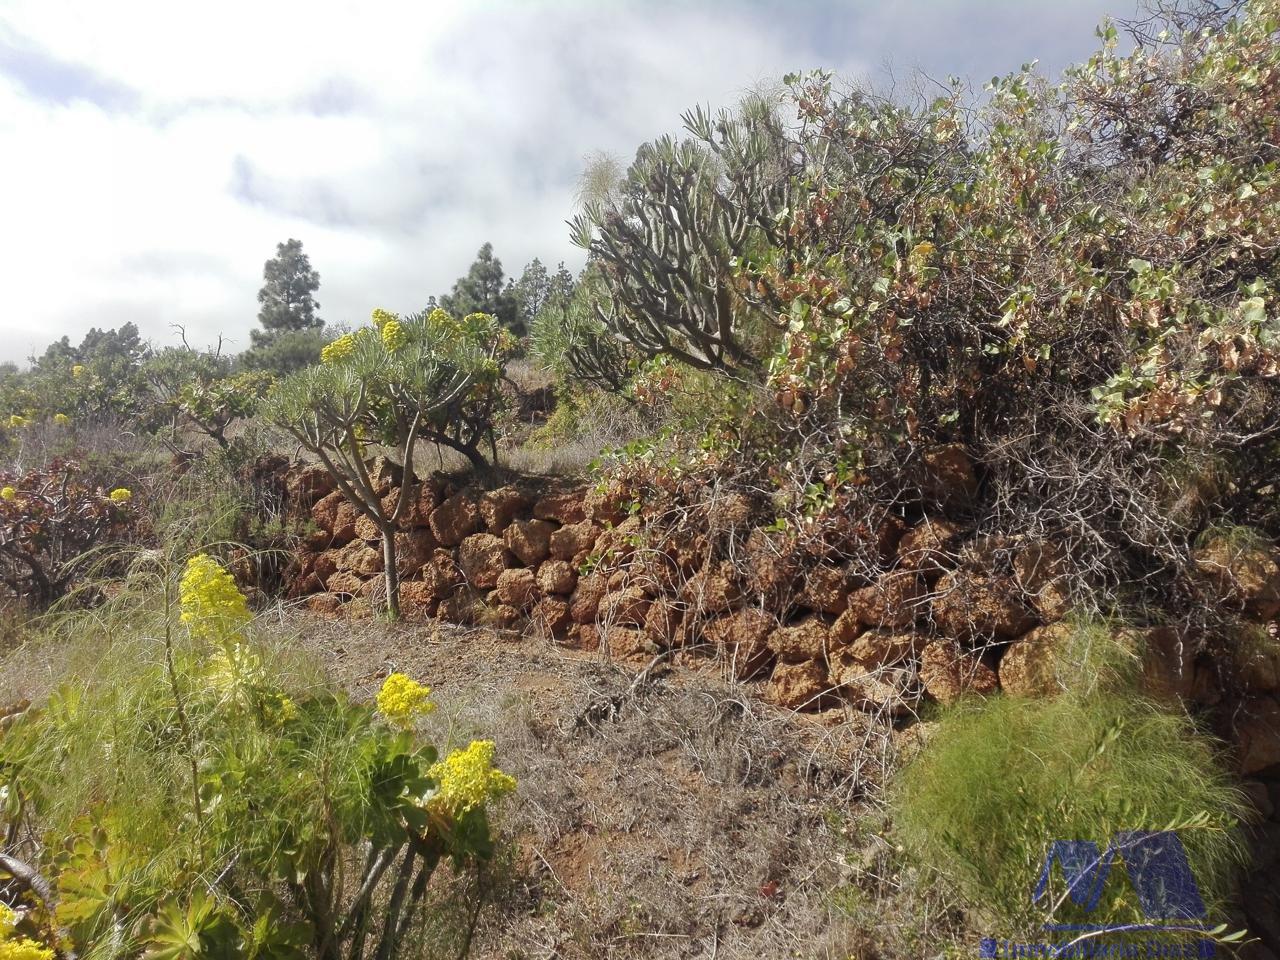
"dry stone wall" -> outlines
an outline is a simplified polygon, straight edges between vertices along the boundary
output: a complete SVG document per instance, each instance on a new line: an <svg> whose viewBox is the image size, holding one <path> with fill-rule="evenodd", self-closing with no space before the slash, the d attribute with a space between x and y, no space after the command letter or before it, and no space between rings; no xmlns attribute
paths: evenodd
<svg viewBox="0 0 1280 960"><path fill-rule="evenodd" d="M437 475L413 483L411 506L397 539L404 616L516 629L526 636L639 664L667 649L720 662L728 676L757 684L764 698L802 712L849 705L888 720L913 713L926 698L949 704L967 694L1052 695L1060 686L1054 665L1072 637L1061 557L1052 542L1024 543L974 535L941 506L910 524L888 516L867 527L880 565L872 577L834 553L815 561L788 555L776 533L730 496L716 505L700 532L654 540L642 513L631 514L623 491L511 485L481 491ZM1211 541L1196 557L1208 585L1255 628L1237 646L1231 665L1199 652L1205 645L1169 626L1116 630L1113 636L1130 649L1151 695L1211 709L1229 699L1241 774L1256 775L1280 763L1280 554L1272 546ZM376 528L313 466L291 469L286 485L292 510L308 512L316 530L301 546L288 594L323 616L368 617L383 600L382 554ZM715 556L710 539L733 530L744 549L732 562ZM374 463L385 497L396 496L401 478L393 464ZM947 461L947 470L964 475L964 463Z"/></svg>

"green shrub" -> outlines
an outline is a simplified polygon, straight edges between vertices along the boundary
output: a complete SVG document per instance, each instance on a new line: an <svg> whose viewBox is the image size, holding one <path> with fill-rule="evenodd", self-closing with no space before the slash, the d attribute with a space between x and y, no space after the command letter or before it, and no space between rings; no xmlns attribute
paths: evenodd
<svg viewBox="0 0 1280 960"><path fill-rule="evenodd" d="M39 905L27 920L46 942L64 943L82 957L137 955L183 960L206 956L280 958L390 957L424 908L430 878L443 858L460 871L487 861L494 853L487 812L491 800L511 791L515 781L492 766L493 743L481 740L442 759L414 733L418 718L433 709L428 689L398 673L389 677L374 705L356 704L258 629L230 575L203 554L190 560L179 585L162 561L136 575L153 584L59 627L98 649L95 661L0 734L0 835L10 853L50 883L26 883L29 902Z"/></svg>
<svg viewBox="0 0 1280 960"><path fill-rule="evenodd" d="M1241 798L1217 763L1211 745L1184 719L1127 695L1100 693L1043 700L997 697L964 703L943 714L925 748L903 773L891 796L897 831L911 851L953 883L979 913L1024 932L1043 922L1125 923L1140 920L1129 887L1112 879L1095 911L1086 914L1069 901L1053 910L1054 895L1034 904L1031 895L1050 844L1056 840L1092 840L1104 851L1118 831L1177 829L1212 917L1229 895L1233 870L1242 856L1234 826L1243 809Z"/></svg>

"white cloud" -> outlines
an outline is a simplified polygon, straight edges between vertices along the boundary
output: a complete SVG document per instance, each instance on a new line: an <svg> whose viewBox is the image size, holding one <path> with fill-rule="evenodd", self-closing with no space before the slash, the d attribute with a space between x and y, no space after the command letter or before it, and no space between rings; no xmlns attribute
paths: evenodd
<svg viewBox="0 0 1280 960"><path fill-rule="evenodd" d="M255 319L262 264L280 239L299 237L321 275L322 315L333 321L359 321L374 304L413 310L463 272L482 241L491 240L510 273L534 257L580 263L564 226L584 156L599 149L627 158L642 140L679 129L678 112L696 103L729 104L758 81L817 65L860 73L884 52L854 42L860 21L876 37L906 30L889 7L719 2L599 4L505 0L358 4L349 2L87 3L65 0L18 0L0 5L0 197L4 311L0 316L0 359L19 359L65 333L77 341L87 328L136 321L147 338L172 340L168 324L182 324L193 342L211 342L220 332L242 346ZM1081 49L1088 48L1090 11L1081 17Z"/></svg>

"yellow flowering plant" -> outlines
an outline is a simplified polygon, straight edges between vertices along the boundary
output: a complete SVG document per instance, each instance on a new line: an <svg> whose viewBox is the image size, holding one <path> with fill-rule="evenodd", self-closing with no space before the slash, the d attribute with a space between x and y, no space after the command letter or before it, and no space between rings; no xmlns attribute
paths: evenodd
<svg viewBox="0 0 1280 960"><path fill-rule="evenodd" d="M132 499L133 495L131 491L125 488L115 488L109 493L108 497L113 503L120 504L129 503Z"/></svg>
<svg viewBox="0 0 1280 960"><path fill-rule="evenodd" d="M5 486L0 489L0 500L11 502L16 500L17 496L17 490L12 486Z"/></svg>
<svg viewBox="0 0 1280 960"><path fill-rule="evenodd" d="M380 308L373 312L372 324L337 339L322 351L321 363L282 380L265 404L264 415L288 432L332 474L338 488L378 529L383 541L385 592L388 616L399 616L399 584L394 533L413 500L414 461L422 440L462 452L479 470L490 466L481 445L496 457L495 421L502 399L501 378L515 344L491 315L474 313L459 322L441 309L402 317ZM399 485L399 496L387 500L371 479L366 466L365 441L390 448L409 481Z"/></svg>
<svg viewBox="0 0 1280 960"><path fill-rule="evenodd" d="M16 929L21 919L17 913L5 904L0 903L0 960L51 960L55 955L54 951L35 940L17 933Z"/></svg>
<svg viewBox="0 0 1280 960"><path fill-rule="evenodd" d="M399 672L389 674L376 697L376 705L379 712L391 725L403 728L411 727L415 720L434 711L435 705L430 699L430 687L421 684L404 674Z"/></svg>
<svg viewBox="0 0 1280 960"><path fill-rule="evenodd" d="M69 425L71 421L69 416L63 413L57 413L52 417L53 421L56 425L63 426Z"/></svg>
<svg viewBox="0 0 1280 960"><path fill-rule="evenodd" d="M513 792L517 785L516 779L493 766L495 743L490 740L473 741L464 749L453 750L444 760L431 766L427 773L436 783L436 790L426 800L426 805L434 811L447 814L456 819L505 796Z"/></svg>
<svg viewBox="0 0 1280 960"><path fill-rule="evenodd" d="M245 597L238 588L232 575L215 559L203 553L189 559L179 586L180 619L187 627L194 638L206 640L226 646L243 640L244 632L252 617Z"/></svg>

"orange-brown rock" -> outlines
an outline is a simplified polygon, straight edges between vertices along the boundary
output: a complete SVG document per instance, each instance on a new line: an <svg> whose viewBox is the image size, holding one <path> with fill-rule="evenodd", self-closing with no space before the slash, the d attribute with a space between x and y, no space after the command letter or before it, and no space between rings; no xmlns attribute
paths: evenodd
<svg viewBox="0 0 1280 960"><path fill-rule="evenodd" d="M431 514L429 523L432 533L441 546L458 546L470 535L481 529L482 520L477 503L469 493L462 491L443 501Z"/></svg>
<svg viewBox="0 0 1280 960"><path fill-rule="evenodd" d="M907 712L915 706L919 699L914 687L912 670L901 667L869 664L854 656L848 649L842 651L833 659L830 669L831 680L854 706L863 711L888 717Z"/></svg>
<svg viewBox="0 0 1280 960"><path fill-rule="evenodd" d="M429 529L420 527L395 535L396 559L397 568L402 578L415 577L421 568L434 554L437 544Z"/></svg>
<svg viewBox="0 0 1280 960"><path fill-rule="evenodd" d="M479 502L479 510L487 531L496 535L501 535L517 516L531 506L532 500L530 496L514 486L507 485L495 490L488 491L481 495Z"/></svg>
<svg viewBox="0 0 1280 960"><path fill-rule="evenodd" d="M739 605L742 600L742 592L733 579L734 574L731 565L724 563L712 572L705 567L689 578L682 590L680 598L689 609L702 614L715 614L725 612Z"/></svg>
<svg viewBox="0 0 1280 960"><path fill-rule="evenodd" d="M935 641L925 646L920 658L919 678L924 688L930 695L943 704L952 704L967 694L989 694L997 689L997 675L976 657L963 652L955 641Z"/></svg>
<svg viewBox="0 0 1280 960"><path fill-rule="evenodd" d="M848 596L848 611L861 625L895 628L907 627L916 622L925 611L924 599L926 588L920 576L910 571L891 571L881 576L874 584L860 588Z"/></svg>
<svg viewBox="0 0 1280 960"><path fill-rule="evenodd" d="M381 497L385 495L394 487L400 486L403 476L403 469L401 465L384 456L380 456L364 462L375 495Z"/></svg>
<svg viewBox="0 0 1280 960"><path fill-rule="evenodd" d="M429 523L429 518L434 505L430 496L422 497L420 487L411 487L403 511L396 520L397 527L403 531L415 527L426 527ZM381 505L385 516L392 517L399 506L400 487L395 487L381 498Z"/></svg>
<svg viewBox="0 0 1280 960"><path fill-rule="evenodd" d="M855 660L868 667L874 667L898 664L912 657L927 644L925 640L920 634L882 629L870 629L861 633L850 643L841 649L841 655L847 660Z"/></svg>
<svg viewBox="0 0 1280 960"><path fill-rule="evenodd" d="M1246 687L1257 693L1272 693L1280 691L1280 624L1275 624L1271 627L1251 628L1242 633L1236 644L1236 669L1241 680Z"/></svg>
<svg viewBox="0 0 1280 960"><path fill-rule="evenodd" d="M547 596L537 602L532 609L530 617L531 625L535 635L544 640L562 639L572 622L568 602L561 597Z"/></svg>
<svg viewBox="0 0 1280 960"><path fill-rule="evenodd" d="M381 531L376 522L366 514L362 514L356 519L354 527L357 539L363 540L367 543L381 540Z"/></svg>
<svg viewBox="0 0 1280 960"><path fill-rule="evenodd" d="M847 609L850 590L850 577L848 571L844 568L821 564L811 568L805 578L805 584L799 600L801 606L814 611L829 614L840 614Z"/></svg>
<svg viewBox="0 0 1280 960"><path fill-rule="evenodd" d="M1235 730L1240 773L1245 776L1255 774L1280 763L1280 700L1273 696L1247 701L1235 719Z"/></svg>
<svg viewBox="0 0 1280 960"><path fill-rule="evenodd" d="M1038 541L1026 545L1015 554L1013 561L1014 575L1028 602L1045 621L1050 622L1062 619L1070 611L1070 594L1066 553L1059 544L1048 541Z"/></svg>
<svg viewBox="0 0 1280 960"><path fill-rule="evenodd" d="M745 529L750 523L754 511L752 501L744 494L737 492L730 492L715 496L707 507L707 525L713 535L726 534Z"/></svg>
<svg viewBox="0 0 1280 960"><path fill-rule="evenodd" d="M384 566L382 550L367 545L362 541L356 540L340 550L335 557L337 568L341 571L351 572L362 577L369 577L382 573Z"/></svg>
<svg viewBox="0 0 1280 960"><path fill-rule="evenodd" d="M794 710L816 710L821 708L829 687L827 671L823 664L815 661L805 661L797 663L780 661L775 664L765 691L766 698L777 705Z"/></svg>
<svg viewBox="0 0 1280 960"><path fill-rule="evenodd" d="M400 584L400 597L402 604L411 603L421 607L433 607L439 598L436 594L431 585L423 581L405 581Z"/></svg>
<svg viewBox="0 0 1280 960"><path fill-rule="evenodd" d="M1034 629L1015 641L1005 650L998 667L998 677L1001 688L1010 695L1032 697L1052 696L1063 690L1057 675L1057 660L1074 629L1070 624L1056 623Z"/></svg>
<svg viewBox="0 0 1280 960"><path fill-rule="evenodd" d="M451 554L447 551L437 551L421 568L420 576L429 594L436 599L443 599L452 595L456 587L462 583L463 576Z"/></svg>
<svg viewBox="0 0 1280 960"><path fill-rule="evenodd" d="M575 569L569 561L551 559L544 562L537 569L537 584L542 593L551 594L570 595L576 587L578 577Z"/></svg>
<svg viewBox="0 0 1280 960"><path fill-rule="evenodd" d="M342 606L342 596L334 593L318 593L307 598L306 606L311 612L326 616L335 616L340 613Z"/></svg>
<svg viewBox="0 0 1280 960"><path fill-rule="evenodd" d="M337 507L332 536L332 546L336 547L349 543L356 538L355 524L362 514L355 504L343 499Z"/></svg>
<svg viewBox="0 0 1280 960"><path fill-rule="evenodd" d="M482 599L467 589L462 588L440 602L437 608L436 616L442 621L465 625L474 624L478 622L484 610Z"/></svg>
<svg viewBox="0 0 1280 960"><path fill-rule="evenodd" d="M572 560L575 556L592 551L601 530L588 520L563 526L551 534L549 541L550 554L553 559Z"/></svg>
<svg viewBox="0 0 1280 960"><path fill-rule="evenodd" d="M635 553L635 544L643 530L643 521L637 515L627 518L615 527L604 529L598 535L592 549L601 559L602 563L608 566L617 566Z"/></svg>
<svg viewBox="0 0 1280 960"><path fill-rule="evenodd" d="M957 508L972 502L978 491L978 481L972 460L961 444L948 444L933 448L922 456L921 493L926 502L944 508Z"/></svg>
<svg viewBox="0 0 1280 960"><path fill-rule="evenodd" d="M286 487L288 498L296 508L304 510L310 509L318 501L334 491L337 483L327 470L319 466L308 466L291 471L287 478Z"/></svg>
<svg viewBox="0 0 1280 960"><path fill-rule="evenodd" d="M511 556L502 539L490 534L482 533L472 535L464 539L458 550L458 564L466 581L471 587L487 589L496 586L499 576L507 567Z"/></svg>
<svg viewBox="0 0 1280 960"><path fill-rule="evenodd" d="M601 599L596 620L601 624L639 627L643 627L651 605L651 601L640 587L627 587L620 590L609 592Z"/></svg>
<svg viewBox="0 0 1280 960"><path fill-rule="evenodd" d="M736 680L748 680L766 670L773 663L773 654L769 647L768 638L778 627L778 622L773 615L754 608L746 608L708 621L702 632L706 639L719 647L728 660L731 673Z"/></svg>
<svg viewBox="0 0 1280 960"><path fill-rule="evenodd" d="M534 505L533 514L536 519L553 521L561 525L575 524L585 521L584 490L550 493L537 500Z"/></svg>
<svg viewBox="0 0 1280 960"><path fill-rule="evenodd" d="M626 518L630 497L625 487L616 481L612 481L605 486L588 490L583 502L585 517L602 526L619 524Z"/></svg>
<svg viewBox="0 0 1280 960"><path fill-rule="evenodd" d="M905 532L897 545L897 564L899 569L918 571L931 580L954 566L956 561L955 545L963 530L957 525L939 517L927 517L915 526Z"/></svg>
<svg viewBox="0 0 1280 960"><path fill-rule="evenodd" d="M326 585L329 593L350 597L359 596L365 580L349 571L341 571L332 575L328 580Z"/></svg>
<svg viewBox="0 0 1280 960"><path fill-rule="evenodd" d="M534 519L529 521L515 521L507 527L504 533L504 541L513 554L526 566L535 566L547 558L550 552L550 538L556 527L548 521Z"/></svg>
<svg viewBox="0 0 1280 960"><path fill-rule="evenodd" d="M661 597L651 602L645 617L644 629L653 643L662 648L668 648L676 644L680 634L683 612L674 601L667 597Z"/></svg>
<svg viewBox="0 0 1280 960"><path fill-rule="evenodd" d="M1241 610L1247 618L1265 622L1280 615L1280 553L1273 547L1251 537L1234 537L1223 534L1211 538L1194 552L1196 568L1217 597Z"/></svg>
<svg viewBox="0 0 1280 960"><path fill-rule="evenodd" d="M789 589L801 575L801 565L792 539L780 533L757 528L751 531L744 548L743 565L749 589L756 593L770 595Z"/></svg>
<svg viewBox="0 0 1280 960"><path fill-rule="evenodd" d="M602 599L606 595L608 587L607 579L599 574L593 574L579 579L577 586L570 599L571 615L575 622L581 624L595 622Z"/></svg>
<svg viewBox="0 0 1280 960"><path fill-rule="evenodd" d="M504 569L497 577L496 592L500 602L521 610L532 606L538 596L537 579L533 571L527 568Z"/></svg>
<svg viewBox="0 0 1280 960"><path fill-rule="evenodd" d="M313 573L323 582L327 582L328 577L337 572L340 550L327 550L314 556L311 564Z"/></svg>
<svg viewBox="0 0 1280 960"><path fill-rule="evenodd" d="M651 657L656 651L654 644L643 629L615 624L600 625L600 633L606 644L609 655L614 659L629 660Z"/></svg>
<svg viewBox="0 0 1280 960"><path fill-rule="evenodd" d="M327 533L332 534L336 527L339 505L346 501L341 492L333 491L320 499L311 507L311 518L316 525Z"/></svg>
<svg viewBox="0 0 1280 960"><path fill-rule="evenodd" d="M966 642L989 640L1011 640L1023 634L1036 624L1035 617L1022 602L1022 591L1011 578L993 577L980 573L957 571L943 576L935 586L932 610L934 621L945 636Z"/></svg>
<svg viewBox="0 0 1280 960"><path fill-rule="evenodd" d="M770 649L779 659L794 663L808 660L823 661L832 646L828 627L819 617L810 616L793 625L780 627L770 634L767 642Z"/></svg>

